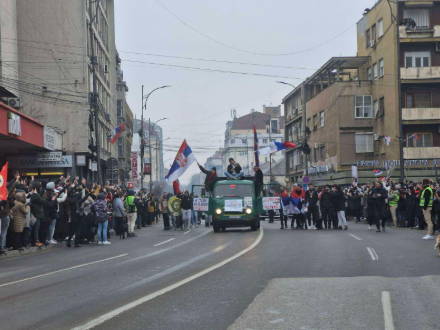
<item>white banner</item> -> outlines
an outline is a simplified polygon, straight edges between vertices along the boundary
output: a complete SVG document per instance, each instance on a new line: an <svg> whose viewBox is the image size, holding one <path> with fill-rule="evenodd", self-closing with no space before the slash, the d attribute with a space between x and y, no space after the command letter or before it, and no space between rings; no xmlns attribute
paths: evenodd
<svg viewBox="0 0 440 330"><path fill-rule="evenodd" d="M209 198L194 198L193 203L193 210L198 211L209 211Z"/></svg>
<svg viewBox="0 0 440 330"><path fill-rule="evenodd" d="M239 199L235 200L225 200L225 212L242 212L243 210L243 200Z"/></svg>
<svg viewBox="0 0 440 330"><path fill-rule="evenodd" d="M281 209L280 198L278 197L264 197L262 203L263 201L263 209L266 210L277 210Z"/></svg>

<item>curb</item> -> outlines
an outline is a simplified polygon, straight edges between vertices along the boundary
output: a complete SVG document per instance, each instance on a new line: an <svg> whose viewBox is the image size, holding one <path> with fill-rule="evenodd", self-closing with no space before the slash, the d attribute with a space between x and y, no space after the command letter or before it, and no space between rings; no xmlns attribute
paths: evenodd
<svg viewBox="0 0 440 330"><path fill-rule="evenodd" d="M20 257L35 254L41 253L49 251L58 249L62 247L65 247L65 244L61 243L56 243L58 244L52 244L47 246L35 247L26 248L22 251L15 250L9 251L5 254L0 256L0 261L8 259Z"/></svg>

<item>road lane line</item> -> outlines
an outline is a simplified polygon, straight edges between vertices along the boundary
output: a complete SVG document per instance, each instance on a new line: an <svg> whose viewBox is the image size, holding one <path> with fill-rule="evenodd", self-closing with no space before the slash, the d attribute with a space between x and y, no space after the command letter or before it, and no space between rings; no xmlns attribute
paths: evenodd
<svg viewBox="0 0 440 330"><path fill-rule="evenodd" d="M377 254L375 250L372 248L371 249L373 252L376 258L377 261L379 259Z"/></svg>
<svg viewBox="0 0 440 330"><path fill-rule="evenodd" d="M100 260L88 263L75 266L47 273L41 275L35 276L28 278L11 282L3 284L0 285L0 287L6 286L27 281L34 279L40 278L46 276L55 274L63 272L74 269L80 268L91 265L111 260L129 255L127 254L123 254L117 256Z"/></svg>
<svg viewBox="0 0 440 330"><path fill-rule="evenodd" d="M183 234L187 234L192 231L190 230L188 231L187 231Z"/></svg>
<svg viewBox="0 0 440 330"><path fill-rule="evenodd" d="M225 265L241 256L254 248L259 244L263 237L263 228L260 228L260 232L256 240L250 246L233 256L226 259L219 263L204 270L189 277L163 289L147 295L130 303L123 306L105 314L80 326L74 328L71 330L88 330L109 320L127 311L153 299L177 288L196 279L213 271Z"/></svg>
<svg viewBox="0 0 440 330"><path fill-rule="evenodd" d="M391 304L390 293L386 291L382 291L382 302L384 315L385 329L386 330L395 330L393 321L392 308Z"/></svg>
<svg viewBox="0 0 440 330"><path fill-rule="evenodd" d="M175 238L173 238L168 240L167 240L163 242L159 243L155 245L154 246L154 247L164 244L173 240L175 240Z"/></svg>
<svg viewBox="0 0 440 330"><path fill-rule="evenodd" d="M359 237L355 235L351 234L348 234L351 236L360 241L361 241L363 240Z"/></svg>
<svg viewBox="0 0 440 330"><path fill-rule="evenodd" d="M372 248L368 247L367 248L367 249L373 261L377 260L379 259L375 257L377 256Z"/></svg>

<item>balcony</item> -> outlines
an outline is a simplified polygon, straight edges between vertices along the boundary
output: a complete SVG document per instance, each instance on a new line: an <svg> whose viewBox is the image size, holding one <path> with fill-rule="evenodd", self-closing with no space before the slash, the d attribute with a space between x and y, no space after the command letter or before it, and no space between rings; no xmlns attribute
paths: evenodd
<svg viewBox="0 0 440 330"><path fill-rule="evenodd" d="M404 159L408 160L409 159L437 159L440 154L440 147L426 147L410 148L406 147L405 149L404 147Z"/></svg>
<svg viewBox="0 0 440 330"><path fill-rule="evenodd" d="M403 121L412 122L410 123L419 122L430 121L431 124L433 120L434 121L440 121L440 108L403 108L402 111L402 115Z"/></svg>
<svg viewBox="0 0 440 330"><path fill-rule="evenodd" d="M425 80L434 79L440 79L440 67L435 66L437 67L415 67L401 68L401 76L402 80L422 80L427 79Z"/></svg>
<svg viewBox="0 0 440 330"><path fill-rule="evenodd" d="M400 26L399 29L400 43L419 42L440 41L440 26L437 25L432 28L427 28L412 30L407 30L405 26Z"/></svg>

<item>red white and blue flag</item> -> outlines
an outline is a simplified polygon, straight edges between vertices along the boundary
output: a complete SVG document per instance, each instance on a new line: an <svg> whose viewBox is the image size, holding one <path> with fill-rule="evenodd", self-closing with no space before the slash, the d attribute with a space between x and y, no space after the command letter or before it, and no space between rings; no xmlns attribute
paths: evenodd
<svg viewBox="0 0 440 330"><path fill-rule="evenodd" d="M110 134L109 138L111 143L114 144L117 140L122 134L125 128L126 123L124 121L124 123L114 129L110 132Z"/></svg>
<svg viewBox="0 0 440 330"><path fill-rule="evenodd" d="M296 145L294 143L288 142L282 142L284 143L278 142L270 142L268 147L259 150L259 151L261 155L266 155L280 151L293 148L296 148Z"/></svg>
<svg viewBox="0 0 440 330"><path fill-rule="evenodd" d="M415 138L415 140L418 140L418 136L417 133L414 134L408 137L408 139L413 138Z"/></svg>
<svg viewBox="0 0 440 330"><path fill-rule="evenodd" d="M185 140L184 140L167 175L165 178L168 184L170 184L179 178L189 167L192 163L196 161L196 159L191 149Z"/></svg>
<svg viewBox="0 0 440 330"><path fill-rule="evenodd" d="M260 166L259 159L259 145L258 140L256 127L254 122L254 144L255 162L255 166Z"/></svg>
<svg viewBox="0 0 440 330"><path fill-rule="evenodd" d="M379 176L383 174L382 170L374 170L374 172L375 176Z"/></svg>

